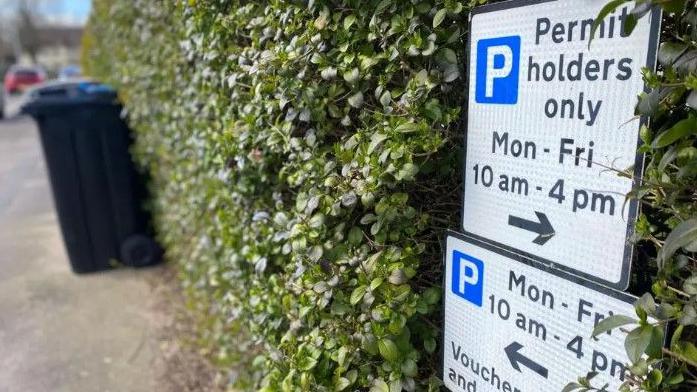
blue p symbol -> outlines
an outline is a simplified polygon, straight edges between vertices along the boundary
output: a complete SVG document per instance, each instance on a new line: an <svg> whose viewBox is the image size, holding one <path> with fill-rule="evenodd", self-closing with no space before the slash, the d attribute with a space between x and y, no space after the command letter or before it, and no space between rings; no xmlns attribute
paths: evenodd
<svg viewBox="0 0 697 392"><path fill-rule="evenodd" d="M478 40L477 47L476 82L475 99L476 103L503 104L516 104L518 99L518 92L521 36L509 36Z"/></svg>
<svg viewBox="0 0 697 392"><path fill-rule="evenodd" d="M484 265L482 261L458 251L456 249L453 253L453 262L451 288L452 292L458 296L480 307L482 306L484 269Z"/></svg>

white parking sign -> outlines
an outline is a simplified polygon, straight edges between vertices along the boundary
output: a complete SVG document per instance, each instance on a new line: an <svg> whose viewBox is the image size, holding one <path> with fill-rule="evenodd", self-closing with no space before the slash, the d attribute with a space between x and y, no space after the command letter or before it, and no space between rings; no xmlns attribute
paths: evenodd
<svg viewBox="0 0 697 392"><path fill-rule="evenodd" d="M564 386L591 371L598 373L594 381L601 386L607 383L610 391L616 391L626 378L626 365L629 361L623 343L627 334L619 329L602 334L596 338L591 337L594 326L603 319L614 314L632 315L634 297L612 289L583 281L579 278L521 257L486 243L452 233L447 239L445 260L443 367L442 380L450 391L483 392L534 392L561 391Z"/></svg>
<svg viewBox="0 0 697 392"><path fill-rule="evenodd" d="M629 241L637 215L637 204L633 201L625 203L625 196L640 180L642 162L636 153L641 120L634 117L634 103L643 86L641 67L654 67L660 17L658 13L641 19L631 36L624 31L633 3L624 3L599 25L594 40L590 44L592 24L606 0L516 0L479 7L472 13L469 51L469 77L468 122L464 178L463 228L467 234L494 242L505 248L622 291L628 286L632 250ZM630 175L620 176L617 172L628 170Z"/></svg>

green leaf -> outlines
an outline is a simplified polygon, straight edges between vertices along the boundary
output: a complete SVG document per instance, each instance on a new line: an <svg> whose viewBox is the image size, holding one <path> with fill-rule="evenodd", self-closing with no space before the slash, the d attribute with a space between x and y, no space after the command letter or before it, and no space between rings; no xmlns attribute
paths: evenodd
<svg viewBox="0 0 697 392"><path fill-rule="evenodd" d="M314 22L314 26L319 30L320 30L324 29L329 21L330 16L328 12L321 12L319 16Z"/></svg>
<svg viewBox="0 0 697 392"><path fill-rule="evenodd" d="M409 181L414 179L419 170L418 166L412 163L406 163L399 171L396 177L396 179Z"/></svg>
<svg viewBox="0 0 697 392"><path fill-rule="evenodd" d="M392 101L392 97L390 92L389 90L384 92L383 92L379 99L380 103L384 106L388 106Z"/></svg>
<svg viewBox="0 0 697 392"><path fill-rule="evenodd" d="M341 391L345 389L349 386L351 385L351 383L348 379L343 377L339 377L336 381L334 386L336 391Z"/></svg>
<svg viewBox="0 0 697 392"><path fill-rule="evenodd" d="M313 358L306 354L307 355L303 357L299 360L297 365L298 369L308 371L306 370L310 370L316 366L317 362L317 360Z"/></svg>
<svg viewBox="0 0 697 392"><path fill-rule="evenodd" d="M356 20L356 16L352 14L350 14L344 19L343 24L344 29L347 30L354 24Z"/></svg>
<svg viewBox="0 0 697 392"><path fill-rule="evenodd" d="M351 244L356 245L360 244L363 238L363 233L360 229L360 228L355 226L350 229L348 236L348 239Z"/></svg>
<svg viewBox="0 0 697 392"><path fill-rule="evenodd" d="M368 213L361 218L360 223L366 225L374 222L378 220L377 216L371 213Z"/></svg>
<svg viewBox="0 0 697 392"><path fill-rule="evenodd" d="M450 64L457 65L457 56L455 51L449 48L445 48L440 50L439 54L441 58L445 61Z"/></svg>
<svg viewBox="0 0 697 392"><path fill-rule="evenodd" d="M657 369L652 369L647 378L649 382L650 381L651 385L659 386L663 379L663 375L661 371Z"/></svg>
<svg viewBox="0 0 697 392"><path fill-rule="evenodd" d="M639 376L644 376L648 373L649 369L648 364L646 360L642 358L643 359L641 359L630 366L629 369L632 374Z"/></svg>
<svg viewBox="0 0 697 392"><path fill-rule="evenodd" d="M389 388L390 392L402 392L403 390L403 388L401 380L397 379L396 380L392 380L389 385Z"/></svg>
<svg viewBox="0 0 697 392"><path fill-rule="evenodd" d="M662 354L662 350L665 338L664 333L664 328L656 326L651 326L652 333L651 334L651 339L649 344L645 351L647 355L651 358L661 358Z"/></svg>
<svg viewBox="0 0 697 392"><path fill-rule="evenodd" d="M629 35L632 33L636 26L638 22L638 17L632 14L629 14L625 19L625 21L623 25L623 32L625 35Z"/></svg>
<svg viewBox="0 0 697 392"><path fill-rule="evenodd" d="M343 346L339 348L337 355L337 362L340 366L344 366L347 354L348 354L348 348L345 346Z"/></svg>
<svg viewBox="0 0 697 392"><path fill-rule="evenodd" d="M663 246L658 253L658 260L663 263L672 257L677 250L692 243L692 242L697 241L697 218L693 218L679 224L667 237Z"/></svg>
<svg viewBox="0 0 697 392"><path fill-rule="evenodd" d="M687 3L685 0L664 0L660 2L660 3L665 12L675 14L679 14L683 12Z"/></svg>
<svg viewBox="0 0 697 392"><path fill-rule="evenodd" d="M684 325L679 325L674 331L670 341L670 346L671 350L676 350L677 345L680 343L681 336L684 329Z"/></svg>
<svg viewBox="0 0 697 392"><path fill-rule="evenodd" d="M641 141L645 143L649 143L651 141L652 135L651 131L646 125L642 125L639 133Z"/></svg>
<svg viewBox="0 0 697 392"><path fill-rule="evenodd" d="M678 311L674 306L667 302L663 302L657 306L654 318L655 317L659 320L667 320L673 318L677 315Z"/></svg>
<svg viewBox="0 0 697 392"><path fill-rule="evenodd" d="M681 355L685 357L688 360L692 362L692 366L696 366L697 362L697 347L693 343L689 342L680 342L679 346L681 346L679 350Z"/></svg>
<svg viewBox="0 0 697 392"><path fill-rule="evenodd" d="M646 313L653 316L656 310L656 303L651 293L644 293L635 303L635 308L638 308L642 310Z"/></svg>
<svg viewBox="0 0 697 392"><path fill-rule="evenodd" d="M678 122L670 128L657 136L652 143L652 148L662 148L667 146L682 138L693 134L697 134L697 118L688 118Z"/></svg>
<svg viewBox="0 0 697 392"><path fill-rule="evenodd" d="M624 325L638 323L634 318L622 315L614 315L600 321L593 329L592 337L596 337L601 334L607 332Z"/></svg>
<svg viewBox="0 0 697 392"><path fill-rule="evenodd" d="M439 101L435 99L430 99L424 106L424 111L428 118L434 121L440 121L442 118L442 113Z"/></svg>
<svg viewBox="0 0 697 392"><path fill-rule="evenodd" d="M333 67L329 67L324 69L320 72L320 76L325 80L330 80L336 77L337 73L337 69Z"/></svg>
<svg viewBox="0 0 697 392"><path fill-rule="evenodd" d="M333 301L330 310L333 315L342 316L346 314L351 311L351 307L346 303L341 301Z"/></svg>
<svg viewBox="0 0 697 392"><path fill-rule="evenodd" d="M424 300L430 305L434 305L440 301L441 295L441 290L438 288L433 287L424 291L423 296Z"/></svg>
<svg viewBox="0 0 697 392"><path fill-rule="evenodd" d="M389 387L386 382L381 379L375 379L373 383L373 385L370 390L370 392L390 392Z"/></svg>
<svg viewBox="0 0 697 392"><path fill-rule="evenodd" d="M447 83L449 83L459 78L460 74L457 65L453 64L449 64L443 71L443 81Z"/></svg>
<svg viewBox="0 0 697 392"><path fill-rule="evenodd" d="M678 151L677 146L673 146L668 150L667 150L661 159L658 166L658 170L662 172L664 172L667 166L674 162L678 156Z"/></svg>
<svg viewBox="0 0 697 392"><path fill-rule="evenodd" d="M350 297L350 301L351 305L356 305L362 299L365 294L367 289L367 285L362 285L357 287L353 290L353 291Z"/></svg>
<svg viewBox="0 0 697 392"><path fill-rule="evenodd" d="M403 269L399 268L392 271L388 279L389 282L394 285L400 285L405 283L409 280L405 273Z"/></svg>
<svg viewBox="0 0 697 392"><path fill-rule="evenodd" d="M647 93L642 93L639 97L635 112L640 115L648 116L652 116L658 111L660 103L663 97L661 89L654 89Z"/></svg>
<svg viewBox="0 0 697 392"><path fill-rule="evenodd" d="M386 8L391 4L392 4L394 0L383 0L376 6L375 13L376 14L377 14L384 10Z"/></svg>
<svg viewBox="0 0 697 392"><path fill-rule="evenodd" d="M384 279L380 277L376 277L378 278L375 278L371 281L370 286L371 290L374 290L378 288L384 281Z"/></svg>
<svg viewBox="0 0 697 392"><path fill-rule="evenodd" d="M320 245L316 245L312 247L311 246L308 256L312 261L317 262L322 257L324 250L322 246Z"/></svg>
<svg viewBox="0 0 697 392"><path fill-rule="evenodd" d="M625 347L628 357L632 363L637 362L645 352L651 342L653 335L653 327L649 325L643 325L632 330L627 336L625 340Z"/></svg>
<svg viewBox="0 0 697 392"><path fill-rule="evenodd" d="M667 378L665 383L672 386L673 385L678 385L683 383L685 379L684 380L684 375L680 372L678 372L674 374Z"/></svg>
<svg viewBox="0 0 697 392"><path fill-rule="evenodd" d="M562 389L562 391L560 392L571 392L583 389L584 387L581 385L575 382L573 382L568 384Z"/></svg>
<svg viewBox="0 0 697 392"><path fill-rule="evenodd" d="M614 11L622 4L630 0L612 0L603 7L595 19L591 28L591 32L590 34L591 38L588 44L588 48L590 48L591 43L595 36L596 31L603 22L607 15Z"/></svg>
<svg viewBox="0 0 697 392"><path fill-rule="evenodd" d="M387 338L383 338L378 341L378 348L379 352L383 358L390 362L396 362L400 358L400 354L398 349L395 343L391 340Z"/></svg>
<svg viewBox="0 0 697 392"><path fill-rule="evenodd" d="M454 14L458 14L461 13L464 8L463 4L460 2L455 2L454 4L450 3L448 6L449 13L450 12Z"/></svg>
<svg viewBox="0 0 697 392"><path fill-rule="evenodd" d="M688 47L686 44L677 42L665 42L660 45L658 53L658 60L660 64L666 67L670 67L687 51Z"/></svg>
<svg viewBox="0 0 697 392"><path fill-rule="evenodd" d="M677 176L680 179L686 179L691 178L697 176L697 161L692 161L687 163L679 169ZM664 173L665 177L666 176L668 175Z"/></svg>
<svg viewBox="0 0 697 392"><path fill-rule="evenodd" d="M683 291L685 291L689 296L697 295L697 275L692 275L684 281L683 286Z"/></svg>
<svg viewBox="0 0 697 392"><path fill-rule="evenodd" d="M437 27L442 23L445 18L447 14L447 10L445 9L440 9L435 15L433 19L433 28Z"/></svg>
<svg viewBox="0 0 697 392"><path fill-rule="evenodd" d="M363 95L364 94L360 91L348 98L348 101L349 105L355 108L359 108L363 106L364 99Z"/></svg>
<svg viewBox="0 0 697 392"><path fill-rule="evenodd" d="M388 136L384 134L378 133L374 133L372 137L371 136L371 141L368 147L367 152L368 154L372 154L378 146L381 143L388 138Z"/></svg>
<svg viewBox="0 0 697 392"><path fill-rule="evenodd" d="M359 78L359 69L357 68L352 68L352 69L346 72L344 72L343 77L345 81L352 84L352 83L356 82Z"/></svg>
<svg viewBox="0 0 697 392"><path fill-rule="evenodd" d="M395 131L402 133L408 133L415 132L419 130L419 125L415 123L403 123L401 124L395 128Z"/></svg>
<svg viewBox="0 0 697 392"><path fill-rule="evenodd" d="M425 350L429 353L433 353L435 351L437 343L435 339L433 338L429 338L424 340L424 346Z"/></svg>
<svg viewBox="0 0 697 392"><path fill-rule="evenodd" d="M401 368L401 370L403 374L409 377L416 377L418 373L418 369L417 365L415 361L411 359L407 359L402 363Z"/></svg>
<svg viewBox="0 0 697 392"><path fill-rule="evenodd" d="M689 50L681 56L676 60L673 66L678 72L680 74L687 75L695 73L697 70L697 50L691 49L693 50Z"/></svg>

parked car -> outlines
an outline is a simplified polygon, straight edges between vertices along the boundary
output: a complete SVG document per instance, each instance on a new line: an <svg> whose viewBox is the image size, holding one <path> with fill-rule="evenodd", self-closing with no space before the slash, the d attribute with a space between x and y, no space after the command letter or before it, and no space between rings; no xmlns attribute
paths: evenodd
<svg viewBox="0 0 697 392"><path fill-rule="evenodd" d="M7 94L16 94L24 92L29 87L42 83L46 80L46 74L40 67L15 66L11 66L5 75L4 82L4 89Z"/></svg>
<svg viewBox="0 0 697 392"><path fill-rule="evenodd" d="M62 81L71 80L79 78L82 76L81 68L76 65L69 65L64 67L59 71L58 75L58 79Z"/></svg>

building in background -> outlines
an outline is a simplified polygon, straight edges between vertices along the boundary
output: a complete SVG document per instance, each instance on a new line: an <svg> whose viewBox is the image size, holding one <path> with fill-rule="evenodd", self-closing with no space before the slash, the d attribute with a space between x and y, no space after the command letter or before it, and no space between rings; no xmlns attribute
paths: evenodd
<svg viewBox="0 0 697 392"><path fill-rule="evenodd" d="M62 67L72 64L78 64L80 60L80 48L83 31L83 27L69 26L48 25L46 26L37 26L36 31L37 43L35 52L33 54L24 50L19 58L19 63L24 64L30 64L35 63L40 65L46 69L49 74L55 75Z"/></svg>
<svg viewBox="0 0 697 392"><path fill-rule="evenodd" d="M27 65L38 65L44 68L51 76L55 76L58 71L68 65L78 64L80 59L80 49L83 28L90 4L90 0L0 0L0 71L12 64Z"/></svg>

